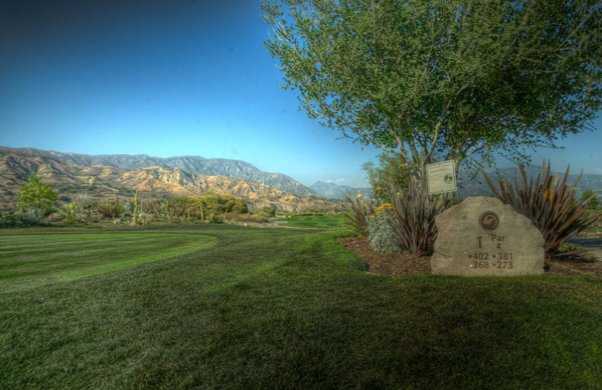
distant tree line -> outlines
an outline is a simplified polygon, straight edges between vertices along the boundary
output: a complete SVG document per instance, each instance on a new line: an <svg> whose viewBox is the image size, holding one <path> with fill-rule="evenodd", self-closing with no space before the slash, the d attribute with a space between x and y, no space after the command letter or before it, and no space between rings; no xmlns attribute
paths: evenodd
<svg viewBox="0 0 602 390"><path fill-rule="evenodd" d="M32 175L20 189L15 210L0 214L0 227L12 227L42 225L52 222L58 222L66 224L82 224L106 222L117 224L144 225L155 222L172 223L211 223L234 222L265 222L276 215L276 207L272 205L252 211L244 200L230 195L219 194L210 192L197 196L160 197L136 192L133 197L126 198L122 197L96 198L82 193L60 204L58 194L49 184L42 182L37 175Z"/></svg>

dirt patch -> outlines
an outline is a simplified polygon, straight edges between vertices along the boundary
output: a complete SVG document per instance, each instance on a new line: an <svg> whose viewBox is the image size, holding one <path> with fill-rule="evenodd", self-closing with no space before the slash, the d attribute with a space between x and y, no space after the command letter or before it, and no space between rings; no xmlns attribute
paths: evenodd
<svg viewBox="0 0 602 390"><path fill-rule="evenodd" d="M374 251L370 248L367 240L362 238L347 238L340 241L344 246L359 256L368 266L368 272L377 274L393 276L427 274L431 274L430 261L430 257L419 257L406 253L380 254Z"/></svg>
<svg viewBox="0 0 602 390"><path fill-rule="evenodd" d="M396 276L427 274L431 274L430 261L430 257L417 257L407 253L380 254L372 250L365 238L348 238L339 240L345 247L360 257L368 266L368 272L381 275ZM567 275L572 276L585 275L602 277L602 261L578 256L546 260L546 274L555 275Z"/></svg>

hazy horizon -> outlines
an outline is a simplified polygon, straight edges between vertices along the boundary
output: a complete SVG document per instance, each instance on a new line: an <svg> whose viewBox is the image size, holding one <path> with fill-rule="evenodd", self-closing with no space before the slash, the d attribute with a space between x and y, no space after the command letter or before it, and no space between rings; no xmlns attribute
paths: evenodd
<svg viewBox="0 0 602 390"><path fill-rule="evenodd" d="M263 44L269 33L269 27L263 23L258 1L178 2L157 1L140 7L133 1L109 1L101 4L86 0L78 2L60 1L42 5L27 1L0 5L0 18L5 34L0 39L0 56L6 60L0 66L0 146L26 147L70 153L91 154L144 154L157 157L192 155L204 157L243 160L264 171L283 173L309 186L319 180L358 187L367 186L367 180L361 166L368 161L375 161L378 150L354 144L336 131L322 127L299 110L296 92L282 90L282 76L276 61L270 57ZM573 171L602 174L602 132L595 131L569 137L558 144L565 150L541 150L533 154L533 163L551 158L553 167L560 170L570 163ZM602 121L599 117L592 125L595 130L602 129Z"/></svg>

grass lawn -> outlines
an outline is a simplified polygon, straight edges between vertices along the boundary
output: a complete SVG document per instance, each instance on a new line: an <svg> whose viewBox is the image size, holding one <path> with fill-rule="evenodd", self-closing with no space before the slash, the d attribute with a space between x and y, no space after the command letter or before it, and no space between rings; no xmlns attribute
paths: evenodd
<svg viewBox="0 0 602 390"><path fill-rule="evenodd" d="M286 225L293 227L302 227L319 228L330 229L342 227L345 223L346 220L344 214L318 214L314 215L293 215L286 219Z"/></svg>
<svg viewBox="0 0 602 390"><path fill-rule="evenodd" d="M363 272L360 262L335 241L340 230L256 229L221 225L161 228L134 231L54 229L0 231L0 389L222 388L416 388L500 389L507 388L600 388L602 381L602 282L592 277L455 278L430 276L395 278L376 276Z"/></svg>
<svg viewBox="0 0 602 390"><path fill-rule="evenodd" d="M191 234L176 232L171 233L123 231L95 233L80 232L53 234L0 234L0 291L10 291L26 289L49 283L72 280L87 276L124 269L146 262L167 259L209 247L215 244L215 237L203 236L197 233Z"/></svg>

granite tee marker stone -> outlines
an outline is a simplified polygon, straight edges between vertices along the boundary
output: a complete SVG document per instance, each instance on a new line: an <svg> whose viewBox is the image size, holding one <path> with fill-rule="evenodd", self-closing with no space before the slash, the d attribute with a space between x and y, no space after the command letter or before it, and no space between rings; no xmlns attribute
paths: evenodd
<svg viewBox="0 0 602 390"><path fill-rule="evenodd" d="M490 197L470 197L437 216L436 221L438 233L431 262L432 273L444 275L475 276L504 276L535 275L544 273L544 239L540 232L527 217L517 212L509 205L503 204L499 199Z"/></svg>

